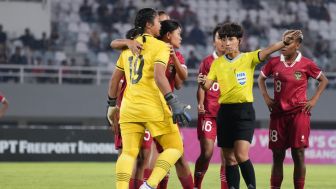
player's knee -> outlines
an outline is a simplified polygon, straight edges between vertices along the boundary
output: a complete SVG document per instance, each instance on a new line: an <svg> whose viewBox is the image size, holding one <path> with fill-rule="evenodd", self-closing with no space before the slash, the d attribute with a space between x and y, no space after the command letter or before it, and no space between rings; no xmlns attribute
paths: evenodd
<svg viewBox="0 0 336 189"><path fill-rule="evenodd" d="M273 159L274 163L280 163L282 164L285 158L285 153L287 153L283 150L273 150Z"/></svg>
<svg viewBox="0 0 336 189"><path fill-rule="evenodd" d="M294 162L296 163L300 163L304 162L304 149L292 149L292 157Z"/></svg>
<svg viewBox="0 0 336 189"><path fill-rule="evenodd" d="M130 156L134 158L138 158L137 157L139 153L139 149L138 148L134 148L126 149L125 148L122 150L122 154Z"/></svg>
<svg viewBox="0 0 336 189"><path fill-rule="evenodd" d="M213 152L213 150L211 149L206 149L204 152L204 159L209 160L207 159L211 159Z"/></svg>

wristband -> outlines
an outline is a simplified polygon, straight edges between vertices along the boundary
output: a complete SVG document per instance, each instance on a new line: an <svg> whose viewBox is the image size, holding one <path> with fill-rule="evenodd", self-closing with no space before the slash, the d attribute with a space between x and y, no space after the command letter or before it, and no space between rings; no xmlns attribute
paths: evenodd
<svg viewBox="0 0 336 189"><path fill-rule="evenodd" d="M116 106L116 102L117 98L114 98L108 97L108 101L107 102L109 106Z"/></svg>

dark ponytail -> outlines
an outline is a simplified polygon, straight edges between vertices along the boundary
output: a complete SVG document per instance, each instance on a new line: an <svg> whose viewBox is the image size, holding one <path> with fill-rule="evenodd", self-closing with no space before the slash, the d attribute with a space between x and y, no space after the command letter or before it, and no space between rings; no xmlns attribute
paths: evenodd
<svg viewBox="0 0 336 189"><path fill-rule="evenodd" d="M127 32L126 37L127 38L132 39L136 38L136 36L143 34L145 31L146 24L149 22L150 23L154 23L155 16L157 16L157 12L154 9L150 8L144 8L142 9L141 9L137 12L134 23L134 28L133 28Z"/></svg>
<svg viewBox="0 0 336 189"><path fill-rule="evenodd" d="M167 33L172 32L177 29L180 28L181 28L181 26L177 21L173 20L165 20L161 22L161 26L159 39L162 39Z"/></svg>

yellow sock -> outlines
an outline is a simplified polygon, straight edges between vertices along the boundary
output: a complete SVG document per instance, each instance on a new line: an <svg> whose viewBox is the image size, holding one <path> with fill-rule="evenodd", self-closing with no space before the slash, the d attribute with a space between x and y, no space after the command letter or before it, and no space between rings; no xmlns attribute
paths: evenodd
<svg viewBox="0 0 336 189"><path fill-rule="evenodd" d="M116 185L117 189L128 189L131 176L133 169L134 164L136 160L137 159L129 155L125 154L122 153L118 159L117 163L116 164Z"/></svg>
<svg viewBox="0 0 336 189"><path fill-rule="evenodd" d="M123 133L122 132L123 143L123 147L122 152L117 161L116 166L116 188L119 189L129 189L129 184L135 162L139 152L140 144L141 140L143 137L143 133L131 133L123 135Z"/></svg>
<svg viewBox="0 0 336 189"><path fill-rule="evenodd" d="M151 187L156 188L159 183L167 174L170 169L181 156L182 154L180 150L175 149L171 148L172 149L167 149L165 150L159 155L152 173L147 182Z"/></svg>

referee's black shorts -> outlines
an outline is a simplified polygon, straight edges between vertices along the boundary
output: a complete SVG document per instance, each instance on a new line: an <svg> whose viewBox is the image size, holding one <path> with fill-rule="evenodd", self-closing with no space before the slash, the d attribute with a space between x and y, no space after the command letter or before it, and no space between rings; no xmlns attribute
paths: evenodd
<svg viewBox="0 0 336 189"><path fill-rule="evenodd" d="M234 142L237 140L243 140L247 141L251 143L253 137L255 125L255 112L252 103L239 103L235 104L221 104L217 116L217 141L218 147L230 148L234 148Z"/></svg>

